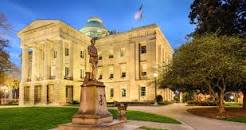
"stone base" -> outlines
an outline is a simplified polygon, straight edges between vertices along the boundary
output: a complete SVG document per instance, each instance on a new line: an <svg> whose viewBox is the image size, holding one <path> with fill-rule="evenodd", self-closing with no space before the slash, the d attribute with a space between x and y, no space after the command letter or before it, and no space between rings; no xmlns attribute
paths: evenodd
<svg viewBox="0 0 246 130"><path fill-rule="evenodd" d="M117 130L119 128L123 127L123 122L116 120L112 121L114 122L109 123L105 123L98 125L88 125L72 124L73 123L63 124L58 126L58 130Z"/></svg>
<svg viewBox="0 0 246 130"><path fill-rule="evenodd" d="M112 116L110 114L102 116L96 115L89 115L77 114L73 116L72 121L73 124L86 125L96 125L106 123L111 123L113 120Z"/></svg>

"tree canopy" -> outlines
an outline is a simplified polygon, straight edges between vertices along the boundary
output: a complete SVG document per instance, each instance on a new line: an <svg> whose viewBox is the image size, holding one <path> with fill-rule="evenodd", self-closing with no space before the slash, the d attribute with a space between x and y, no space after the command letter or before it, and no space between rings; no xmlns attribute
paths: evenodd
<svg viewBox="0 0 246 130"><path fill-rule="evenodd" d="M162 84L167 86L168 85L181 89L198 89L204 91L209 91L214 95L217 93L223 95L227 91L234 90L238 90L245 86L246 68L246 40L235 36L219 36L215 34L208 34L194 39L187 43L183 45L178 49L176 50L173 58L173 62L168 68L168 70L163 76ZM221 97L222 98L220 101L224 99Z"/></svg>
<svg viewBox="0 0 246 130"><path fill-rule="evenodd" d="M2 80L3 82L3 79L4 73L10 69L12 65L10 59L10 57L7 51L6 50L7 46L8 48L8 43L9 43L7 39L3 36L4 32L9 30L10 28L10 26L4 14L0 13L0 84Z"/></svg>
<svg viewBox="0 0 246 130"><path fill-rule="evenodd" d="M216 33L222 35L235 35L246 36L246 0L194 0L191 6L191 10L189 14L189 17L192 24L196 24L197 26L194 33L196 35L200 35L206 33Z"/></svg>

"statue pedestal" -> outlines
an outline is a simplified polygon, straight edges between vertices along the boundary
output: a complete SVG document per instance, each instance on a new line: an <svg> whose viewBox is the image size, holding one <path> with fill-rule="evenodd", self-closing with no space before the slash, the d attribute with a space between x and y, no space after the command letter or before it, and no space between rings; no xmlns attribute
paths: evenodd
<svg viewBox="0 0 246 130"><path fill-rule="evenodd" d="M123 122L122 121L114 120L110 112L108 112L105 93L105 87L103 83L95 80L88 80L90 81L86 81L82 86L81 84L81 93L80 106L79 110L72 118L72 123L60 125L58 126L58 130L115 130L123 124Z"/></svg>

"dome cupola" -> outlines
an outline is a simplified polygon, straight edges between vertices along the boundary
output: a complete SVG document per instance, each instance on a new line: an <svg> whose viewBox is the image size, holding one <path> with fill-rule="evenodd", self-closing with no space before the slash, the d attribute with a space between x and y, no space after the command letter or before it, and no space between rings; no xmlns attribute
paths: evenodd
<svg viewBox="0 0 246 130"><path fill-rule="evenodd" d="M103 37L107 35L108 35L108 31L103 24L103 22L100 18L96 17L90 17L87 21L87 22L84 27L80 29L81 32L90 37L93 38L97 37L98 38Z"/></svg>

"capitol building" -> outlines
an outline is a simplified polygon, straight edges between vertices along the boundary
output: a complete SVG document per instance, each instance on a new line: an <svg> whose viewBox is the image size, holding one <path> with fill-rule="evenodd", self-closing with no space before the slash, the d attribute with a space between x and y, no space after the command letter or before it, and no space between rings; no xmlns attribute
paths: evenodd
<svg viewBox="0 0 246 130"><path fill-rule="evenodd" d="M98 51L98 66L97 79L105 83L106 99L109 102L117 101L122 102L153 102L156 95L160 95L164 101L172 101L174 94L170 89L159 89L155 82L160 72L160 66L169 64L172 60L173 50L171 46L158 25L154 24L135 28L125 32L117 32L109 31L104 25L102 20L96 16L89 18L84 27L78 30L59 20L35 20L28 25L18 33L21 42L22 56L22 71L20 87L20 94L19 105L51 104L62 104L71 103L75 101L79 102L80 98L80 86L83 82L84 77L86 72L90 71L89 57L87 53L87 48L90 43L91 38L97 37L96 44Z"/></svg>

